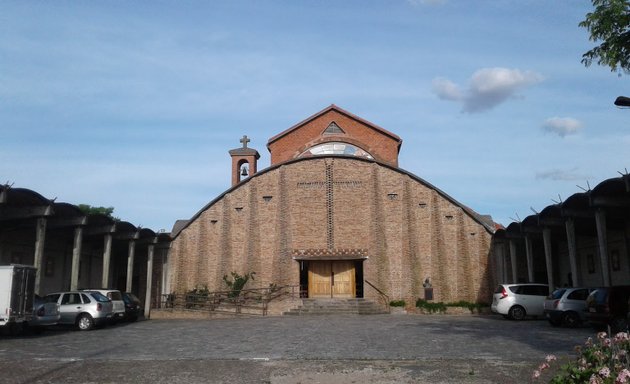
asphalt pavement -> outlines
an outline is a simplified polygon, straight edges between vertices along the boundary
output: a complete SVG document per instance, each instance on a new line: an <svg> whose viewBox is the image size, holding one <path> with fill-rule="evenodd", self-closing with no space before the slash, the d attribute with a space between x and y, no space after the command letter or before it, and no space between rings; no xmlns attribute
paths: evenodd
<svg viewBox="0 0 630 384"><path fill-rule="evenodd" d="M554 354L562 360L572 358L574 347L582 343L595 332L587 327L572 329L551 327L545 320L510 321L498 316L408 315L293 316L196 320L150 320L112 326L85 332L57 326L40 335L0 336L0 382L8 383L330 383L527 383L532 372L548 354Z"/></svg>

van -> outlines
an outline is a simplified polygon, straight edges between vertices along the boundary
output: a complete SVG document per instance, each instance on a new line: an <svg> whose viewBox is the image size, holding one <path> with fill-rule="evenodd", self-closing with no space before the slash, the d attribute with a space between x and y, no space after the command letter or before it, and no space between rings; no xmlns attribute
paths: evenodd
<svg viewBox="0 0 630 384"><path fill-rule="evenodd" d="M529 283L527 284L500 284L495 290L491 307L492 312L500 314L507 318L515 320L521 320L528 316L538 317L543 315L544 307L543 305L546 298L549 294L549 289L548 285L542 284Z"/></svg>

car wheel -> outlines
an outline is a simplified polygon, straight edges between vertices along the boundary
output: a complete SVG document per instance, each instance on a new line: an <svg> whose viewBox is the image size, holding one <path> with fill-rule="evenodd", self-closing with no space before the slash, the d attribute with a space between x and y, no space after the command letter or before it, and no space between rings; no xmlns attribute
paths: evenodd
<svg viewBox="0 0 630 384"><path fill-rule="evenodd" d="M623 318L619 317L611 320L610 325L611 334L614 335L617 333L622 332L627 332L628 330L628 321Z"/></svg>
<svg viewBox="0 0 630 384"><path fill-rule="evenodd" d="M556 318L549 318L548 320L551 325L555 327L561 326L562 322Z"/></svg>
<svg viewBox="0 0 630 384"><path fill-rule="evenodd" d="M573 328L577 327L581 322L580 318L578 314L574 312L567 312L563 315L562 320L562 325L566 327Z"/></svg>
<svg viewBox="0 0 630 384"><path fill-rule="evenodd" d="M512 307L511 307L509 311L509 315L511 319L516 320L522 320L524 319L526 315L526 311L525 310L522 306L516 305Z"/></svg>
<svg viewBox="0 0 630 384"><path fill-rule="evenodd" d="M78 329L82 331L86 331L92 329L94 325L94 321L92 317L88 314L82 314L78 319L77 323Z"/></svg>

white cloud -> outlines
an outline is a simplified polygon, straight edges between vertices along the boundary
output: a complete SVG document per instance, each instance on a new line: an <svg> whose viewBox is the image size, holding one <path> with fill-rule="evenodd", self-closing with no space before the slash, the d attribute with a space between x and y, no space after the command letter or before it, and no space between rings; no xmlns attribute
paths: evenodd
<svg viewBox="0 0 630 384"><path fill-rule="evenodd" d="M415 6L420 6L425 5L430 6L446 4L447 0L407 0L408 3Z"/></svg>
<svg viewBox="0 0 630 384"><path fill-rule="evenodd" d="M445 78L435 78L432 83L433 92L440 98L445 100L458 101L463 99L464 95L456 84L449 80Z"/></svg>
<svg viewBox="0 0 630 384"><path fill-rule="evenodd" d="M543 80L543 76L533 71L523 71L518 69L496 68L482 68L474 73L469 80L469 87L464 93L459 86L446 78L436 78L433 82L433 92L442 99L453 101L461 102L463 111L470 113L482 112L493 108L511 98L515 97L518 90L537 83Z"/></svg>
<svg viewBox="0 0 630 384"><path fill-rule="evenodd" d="M539 172L535 174L536 179L548 180L559 181L572 181L581 180L581 181L589 179L589 176L577 173L577 168L572 169L568 170L555 169Z"/></svg>
<svg viewBox="0 0 630 384"><path fill-rule="evenodd" d="M577 134L582 127L582 123L578 120L573 118L565 117L564 118L558 117L552 117L545 121L542 128L547 131L557 134L562 137L569 135Z"/></svg>

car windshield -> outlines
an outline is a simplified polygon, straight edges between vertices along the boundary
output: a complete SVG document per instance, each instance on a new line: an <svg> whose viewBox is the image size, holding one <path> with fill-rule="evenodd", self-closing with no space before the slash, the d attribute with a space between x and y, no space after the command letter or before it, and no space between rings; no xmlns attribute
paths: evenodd
<svg viewBox="0 0 630 384"><path fill-rule="evenodd" d="M558 289L551 293L548 298L555 300L559 299L563 296L566 291L566 289Z"/></svg>
<svg viewBox="0 0 630 384"><path fill-rule="evenodd" d="M90 292L90 293L94 299L98 302L109 302L110 300L105 296L98 292Z"/></svg>
<svg viewBox="0 0 630 384"><path fill-rule="evenodd" d="M139 303L139 300L134 294L130 293L126 293L124 294L123 295L123 299L127 304L134 303Z"/></svg>

